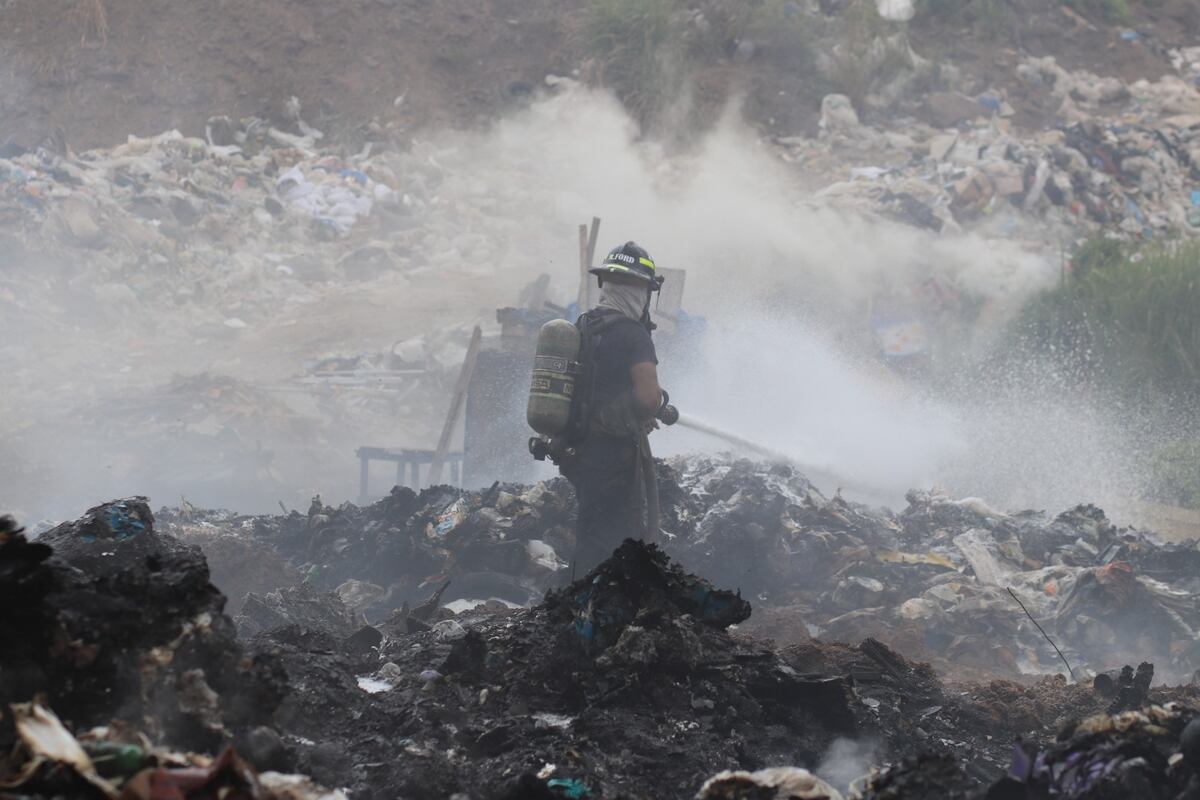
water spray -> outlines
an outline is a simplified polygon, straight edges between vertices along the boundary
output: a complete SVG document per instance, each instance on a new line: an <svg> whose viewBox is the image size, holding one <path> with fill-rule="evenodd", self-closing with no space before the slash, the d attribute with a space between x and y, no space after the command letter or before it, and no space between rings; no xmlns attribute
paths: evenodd
<svg viewBox="0 0 1200 800"><path fill-rule="evenodd" d="M831 465L815 463L809 460L797 458L765 446L741 436L715 427L692 416L681 413L676 424L723 441L743 451L748 452L772 462L790 466L801 472L813 482L835 487L839 490L843 488L868 497L876 497L887 494L884 490L864 484L855 479L848 479Z"/></svg>

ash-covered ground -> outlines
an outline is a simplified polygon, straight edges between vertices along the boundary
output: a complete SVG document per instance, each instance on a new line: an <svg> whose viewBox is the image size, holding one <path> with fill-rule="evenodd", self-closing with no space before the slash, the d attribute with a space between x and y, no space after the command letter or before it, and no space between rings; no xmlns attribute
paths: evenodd
<svg viewBox="0 0 1200 800"><path fill-rule="evenodd" d="M689 458L660 463L666 537L654 546L629 540L590 575L570 575L572 494L563 481L469 492L438 486L417 494L401 487L371 507L312 505L305 513L252 517L185 507L152 512L141 498L112 502L32 539L10 524L0 536L0 705L1 795L15 797L413 797L833 797L851 791L866 797L1192 797L1200 786L1196 770L1199 546L1110 525L1100 510L1086 505L1057 514L1002 513L981 502L914 493L899 514L824 496L791 468L722 458Z"/></svg>

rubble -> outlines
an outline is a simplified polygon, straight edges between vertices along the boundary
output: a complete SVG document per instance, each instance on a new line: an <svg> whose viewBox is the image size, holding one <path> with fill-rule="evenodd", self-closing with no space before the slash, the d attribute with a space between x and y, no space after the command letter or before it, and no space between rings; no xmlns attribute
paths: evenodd
<svg viewBox="0 0 1200 800"><path fill-rule="evenodd" d="M497 796L745 797L783 790L838 797L815 768L846 737L876 742L888 767L870 782L865 797L914 797L920 786L961 787L938 796L980 796L1010 768L1012 740L1052 749L1054 731L1069 720L1112 707L1114 694L1049 676L1027 686L1003 682L948 688L928 665L913 663L876 638L849 645L807 637L782 649L748 635L760 610L806 603L805 621L837 613L867 590L880 596L878 608L857 610L893 626L885 597L955 583L983 588L957 540L966 533L989 562L1058 560L1053 569L1086 571L1099 553L1121 552L1133 564L1155 565L1156 581L1172 577L1147 535L1114 529L1096 509L1082 508L1050 520L998 512L980 501L914 493L900 515L824 497L790 468L718 458L662 464L668 551L678 552L679 564L656 547L629 540L592 573L566 585L522 545L569 535L570 497L562 482L467 492L439 486L419 494L400 488L375 506L329 508L316 500L306 514L253 518L190 509L153 515L137 497L103 505L31 542L9 525L0 546L0 608L22 610L1 621L4 640L27 643L0 656L5 701L28 703L39 686L75 737L96 725L142 727L154 754L181 747L225 756L152 765L129 749L125 776L177 770L267 791L320 797L304 778L363 797L478 795L477 786L495 787ZM200 524L230 524L259 549L278 548L301 582L247 599L239 619L241 644L197 552L163 531L184 532ZM741 575L743 593L685 572L688 558L715 567L736 530L782 568ZM1147 704L1195 700L1195 687L1150 687L1151 665L1117 677L1122 706L1157 721ZM459 578L472 587L551 588L541 602L444 605ZM486 583L473 572L480 552L508 553L508 583ZM131 698L100 692L86 682L117 667L136 682ZM133 628L112 627L112 609L137 602L146 607ZM397 581L376 585L379 553L405 554L390 564ZM75 656L67 657L45 639L63 625ZM998 647L1034 647L1017 626ZM954 634L953 613L948 613L931 633ZM788 573L808 560L816 565L799 578ZM975 604L975 615L1013 612ZM199 610L205 629L188 625ZM1103 729L1122 736L1124 722ZM38 782L21 788L42 797Z"/></svg>
<svg viewBox="0 0 1200 800"><path fill-rule="evenodd" d="M748 797L760 797L780 800L842 800L842 794L832 786L803 769L791 768L772 768L751 773L744 771L724 771L707 780L696 796L697 800L737 800Z"/></svg>
<svg viewBox="0 0 1200 800"><path fill-rule="evenodd" d="M824 496L791 468L720 458L686 458L660 464L665 547L683 566L741 590L758 608L739 628L796 644L782 655L796 673L852 676L858 716L863 713L894 742L945 743L973 768L960 779L968 789L1004 772L1009 762L1005 736L1051 736L1073 708L1101 712L1113 703L1114 694L1050 681L1035 690L1042 699L1016 713L1029 689L997 682L964 698L948 696L931 672L916 670L877 642L840 652L824 642L876 639L935 663L939 669L964 677L1053 673L1062 669L1057 654L1005 591L1011 587L1049 631L1082 677L1153 653L1166 674L1188 680L1193 668L1195 609L1180 601L1193 587L1197 543L1167 544L1142 531L1116 529L1095 507L1080 507L1054 517L1032 512L1004 513L975 498L955 500L936 493L914 492L900 515ZM556 574L537 568L525 543L543 536L569 555L571 498L566 486L556 481L530 489L497 486L481 493L437 487L417 495L403 488L369 509L313 507L310 518L299 514L238 523L295 555L295 568L331 591L355 574L374 581L374 556L345 560L341 552L371 553L374 523L390 513L391 547L413 548L417 574L393 582L387 601L371 610L373 620L404 613L457 574L478 582L478 575L459 572L479 549L514 553L513 559L494 558L510 574L506 585L493 570L488 588L520 586L532 596L556 583ZM421 636L441 647L467 641L449 666L434 657L405 668L400 654L385 653L384 697L398 691L428 691L493 649L474 637L479 616L523 614L471 602L459 616L438 608L431 617L460 622L463 639L445 639L432 630L389 622L384 626L402 636ZM601 617L626 621L618 632L600 631L595 664L605 669L695 669L703 650L688 636L668 639L637 620L640 612L620 604ZM327 525L326 545L311 550L315 527ZM963 730L988 730L993 740L963 740ZM572 716L559 706L546 712L556 721ZM825 693L837 686L818 682L810 691ZM1133 706L1148 700L1144 692L1130 699Z"/></svg>
<svg viewBox="0 0 1200 800"><path fill-rule="evenodd" d="M110 800L153 800L164 798L236 797L248 800L346 800L346 794L317 785L305 776L268 771L259 773L229 746L215 758L128 743L129 733L113 727L95 728L76 739L50 710L35 703L12 704L11 708L21 741L7 766L17 771L10 776L0 760L0 789L19 789L22 797L76 796L106 798Z"/></svg>
<svg viewBox="0 0 1200 800"><path fill-rule="evenodd" d="M920 114L929 124L905 118L863 124L848 99L831 94L822 106L821 138L785 137L779 142L784 160L802 163L822 203L862 213L886 217L941 232L977 230L987 235L1016 235L1032 243L1104 232L1128 238L1159 238L1200 234L1200 133L1200 87L1169 74L1155 82L1141 80L1131 84L1061 67L1052 56L1025 59L1015 71L1027 90L1056 105L1057 125L1050 131L1019 131L1008 121L1014 110L1000 90L972 96L951 90L926 93ZM864 157L881 167L862 168Z"/></svg>
<svg viewBox="0 0 1200 800"><path fill-rule="evenodd" d="M815 637L844 642L873 637L950 672L1016 676L1064 670L1056 643L1081 681L1120 664L1150 661L1169 679L1190 679L1200 652L1200 614L1195 603L1200 553L1198 542L1166 543L1148 532L1114 527L1099 509L1085 505L1052 517L1038 512L1002 513L976 498L955 500L936 493L910 492L908 508L898 514L823 495L793 468L726 458L690 457L659 464L665 551L689 570L737 590L761 605L749 628L787 644ZM167 509L158 515L167 529L205 547L215 529L239 536L254 551L278 554L289 572L303 576L313 590L342 594L371 624L406 615L448 581L441 603L469 608L489 600L527 607L567 577L573 547L573 496L566 482L556 480L530 487L497 485L479 492L435 486L418 494L401 486L374 506L330 508L315 500L307 514L249 518L194 510L186 522ZM237 598L256 590L232 582L227 588ZM190 538L201 522L204 534Z"/></svg>
<svg viewBox="0 0 1200 800"><path fill-rule="evenodd" d="M716 764L740 770L746 758L772 760L771 753L821 752L836 735L853 733L859 725L849 681L837 676L807 676L752 642L729 634L726 626L750 613L747 602L684 573L655 548L627 540L608 562L535 608L494 613L467 612L457 617L468 633L449 642L429 630L386 640L378 658L390 667L392 689L371 696L383 709L408 708L404 747L416 758L380 766L376 781L404 790L449 794L461 787L486 784L494 771L525 772L527 784L559 779L580 781L595 796L666 794L691 797ZM454 725L436 724L449 715L457 720ZM306 667L297 659L300 682Z"/></svg>
<svg viewBox="0 0 1200 800"><path fill-rule="evenodd" d="M130 498L92 508L82 519L57 527L30 543L21 533L0 534L0 640L5 643L0 665L0 708L43 694L53 709L69 708L72 723L85 727L108 724L115 719L137 724L152 718L156 734L169 736L182 747L214 748L247 725L251 714L268 714L283 694L270 659L245 656L230 620L222 612L224 597L209 583L207 565L200 551L156 530L144 498ZM0 731L0 750L12 744L7 731Z"/></svg>
<svg viewBox="0 0 1200 800"><path fill-rule="evenodd" d="M276 553L285 559L286 568L302 576L315 590L356 594L356 610L375 622L401 609L405 603L416 607L447 579L451 582L442 601L499 599L524 606L541 595L555 578L575 546L572 528L573 496L566 481L557 480L531 487L497 485L483 491L467 492L447 486L430 487L419 494L406 487L395 487L385 499L363 509L348 503L334 509L315 499L306 514L250 517L219 512L160 513L166 528L200 544L234 534L255 550ZM239 596L246 591L231 585L231 592Z"/></svg>
<svg viewBox="0 0 1200 800"><path fill-rule="evenodd" d="M251 638L259 633L290 625L294 625L338 638L348 637L361 625L350 610L346 608L339 596L332 594L317 595L305 583L298 586L284 587L261 596L251 593L247 594L242 604L241 612L235 619L240 637Z"/></svg>
<svg viewBox="0 0 1200 800"><path fill-rule="evenodd" d="M1024 785L1024 797L1059 796L1073 798L1090 798L1132 796L1151 798L1173 798L1193 795L1200 790L1200 774L1196 773L1192 754L1185 752L1183 734L1188 724L1196 718L1196 711L1168 704L1113 714L1096 715L1064 729L1055 743L1039 751L1018 745L1013 752L1012 783Z"/></svg>

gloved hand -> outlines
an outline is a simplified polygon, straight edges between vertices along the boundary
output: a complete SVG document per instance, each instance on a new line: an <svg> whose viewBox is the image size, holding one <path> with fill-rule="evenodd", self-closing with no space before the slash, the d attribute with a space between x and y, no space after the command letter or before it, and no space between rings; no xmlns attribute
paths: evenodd
<svg viewBox="0 0 1200 800"><path fill-rule="evenodd" d="M662 403L654 416L668 426L675 424L679 418L679 412L674 406L670 404L670 398L666 390L662 390Z"/></svg>

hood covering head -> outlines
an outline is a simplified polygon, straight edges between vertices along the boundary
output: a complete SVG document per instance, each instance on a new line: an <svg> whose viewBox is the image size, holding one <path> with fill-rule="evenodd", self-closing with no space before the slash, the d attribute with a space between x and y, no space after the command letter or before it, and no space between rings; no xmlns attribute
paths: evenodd
<svg viewBox="0 0 1200 800"><path fill-rule="evenodd" d="M641 283L620 283L610 280L603 283L597 307L611 309L621 312L634 321L643 322L650 304L651 288L649 284Z"/></svg>

